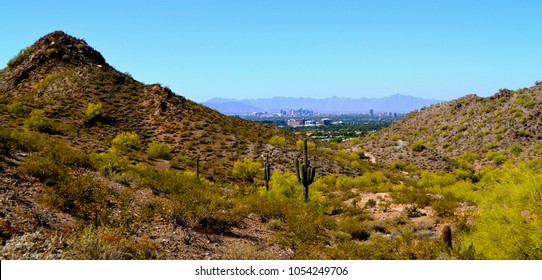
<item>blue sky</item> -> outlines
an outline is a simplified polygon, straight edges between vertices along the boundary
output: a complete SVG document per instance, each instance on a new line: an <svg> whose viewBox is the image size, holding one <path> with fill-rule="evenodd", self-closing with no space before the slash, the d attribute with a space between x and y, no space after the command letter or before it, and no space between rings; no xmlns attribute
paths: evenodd
<svg viewBox="0 0 542 280"><path fill-rule="evenodd" d="M449 100L471 93L487 97L502 88L515 89L530 86L542 77L542 1L439 1L385 1L320 1L282 0L212 1L201 0L187 1L29 1L3 1L0 12L0 61L3 65L21 49L31 44L40 37L55 30L62 30L76 37L82 37L105 57L108 63L120 71L129 73L136 79L145 83L160 83L171 88L178 94L200 103L214 97L249 98L282 96L301 97L382 97L398 93L422 97Z"/></svg>

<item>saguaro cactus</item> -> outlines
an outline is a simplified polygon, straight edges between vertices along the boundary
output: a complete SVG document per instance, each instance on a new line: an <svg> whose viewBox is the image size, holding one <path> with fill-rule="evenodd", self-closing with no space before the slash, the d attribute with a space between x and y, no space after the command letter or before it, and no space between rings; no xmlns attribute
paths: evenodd
<svg viewBox="0 0 542 280"><path fill-rule="evenodd" d="M269 183L271 175L271 165L268 158L268 154L265 154L264 163L264 177L266 189L266 191L269 191Z"/></svg>
<svg viewBox="0 0 542 280"><path fill-rule="evenodd" d="M296 168L298 181L303 185L303 193L305 202L308 202L309 185L313 183L315 176L315 168L310 166L310 163L308 159L307 139L303 139L304 151L304 156L302 164L297 158L296 160Z"/></svg>
<svg viewBox="0 0 542 280"><path fill-rule="evenodd" d="M198 157L196 160L196 176L199 181L200 178L200 161Z"/></svg>

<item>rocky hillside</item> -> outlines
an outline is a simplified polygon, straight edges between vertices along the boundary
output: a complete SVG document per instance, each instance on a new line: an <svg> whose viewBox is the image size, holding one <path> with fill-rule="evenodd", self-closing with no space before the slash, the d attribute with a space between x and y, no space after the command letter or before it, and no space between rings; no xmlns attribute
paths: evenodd
<svg viewBox="0 0 542 280"><path fill-rule="evenodd" d="M28 110L42 110L45 116L56 123L57 137L64 138L77 147L83 147L87 152L96 151L104 151L110 147L111 141L121 131L134 131L141 137L144 151L153 140L166 143L174 148L174 154L200 160L206 175L209 179L229 176L234 161L243 158L259 158L264 152L268 152L273 160L280 163L279 168L293 168L291 163L297 154L295 150L295 144L299 139L277 127L249 122L238 118L228 117L176 94L169 89L158 84L146 85L132 79L129 74L121 73L110 66L99 52L95 50L82 39L78 39L59 31L44 36L29 47L23 50L9 62L7 67L0 71L0 100L7 106L17 101L22 103ZM89 124L84 117L89 103L102 104L103 114L98 121ZM20 118L7 114L0 114L1 121L12 126L22 125ZM278 146L268 145L269 139L273 136L285 137L286 145ZM341 171L336 164L319 165L324 173Z"/></svg>
<svg viewBox="0 0 542 280"><path fill-rule="evenodd" d="M397 162L412 163L422 168L451 170L466 161L470 161L475 168L490 165L500 165L509 160L517 160L522 161L542 156L542 83L537 82L535 86L516 90L502 89L492 97L482 98L475 95L468 95L456 100L440 103L409 114L404 118L394 123L390 127L374 133L365 138L360 146L375 157L377 161L387 163Z"/></svg>

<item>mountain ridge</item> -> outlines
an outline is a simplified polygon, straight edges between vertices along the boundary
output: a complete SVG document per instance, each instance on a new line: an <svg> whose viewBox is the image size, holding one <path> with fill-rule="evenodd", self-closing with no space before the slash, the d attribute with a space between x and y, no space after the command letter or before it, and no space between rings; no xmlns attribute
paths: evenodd
<svg viewBox="0 0 542 280"><path fill-rule="evenodd" d="M319 99L307 97L280 97L248 99L214 98L202 103L202 104L226 114L243 114L257 112L264 112L273 113L282 110L287 110L303 108L323 113L366 113L372 110L375 112L389 112L406 113L441 102L440 100L420 98L401 94L395 94L387 97L379 98L368 98L364 97L358 98L352 98L332 97Z"/></svg>

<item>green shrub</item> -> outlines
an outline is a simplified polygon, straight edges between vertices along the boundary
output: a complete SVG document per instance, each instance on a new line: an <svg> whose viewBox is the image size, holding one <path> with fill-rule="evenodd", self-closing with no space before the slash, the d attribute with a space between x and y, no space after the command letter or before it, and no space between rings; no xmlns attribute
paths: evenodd
<svg viewBox="0 0 542 280"><path fill-rule="evenodd" d="M27 152L38 151L44 148L47 144L48 139L47 135L37 132L31 131L27 131L23 132L13 131L10 136L14 140L13 144L15 148Z"/></svg>
<svg viewBox="0 0 542 280"><path fill-rule="evenodd" d="M422 141L417 141L413 143L409 146L411 150L418 152L422 151L427 148L426 147L423 143Z"/></svg>
<svg viewBox="0 0 542 280"><path fill-rule="evenodd" d="M169 160L170 158L171 160L173 148L169 145L166 143L159 142L155 141L152 141L149 145L148 149L147 150L147 156L150 158L157 158Z"/></svg>
<svg viewBox="0 0 542 280"><path fill-rule="evenodd" d="M523 151L522 147L516 144L512 144L510 147L510 153L511 153L517 156L518 155L522 153Z"/></svg>
<svg viewBox="0 0 542 280"><path fill-rule="evenodd" d="M517 133L518 133L518 136L523 137L528 137L530 136L528 132L525 130L524 129L520 129Z"/></svg>
<svg viewBox="0 0 542 280"><path fill-rule="evenodd" d="M54 74L50 74L43 79L40 79L34 86L34 90L37 91L46 87L52 82L55 80L64 76L64 74L58 73L52 73Z"/></svg>
<svg viewBox="0 0 542 280"><path fill-rule="evenodd" d="M488 150L495 149L499 146L495 143L494 142L490 142L487 146L487 148Z"/></svg>
<svg viewBox="0 0 542 280"><path fill-rule="evenodd" d="M171 167L175 168L180 169L186 168L186 166L193 167L197 166L196 165L196 161L192 158L189 156L184 154L181 154L177 155L170 160L170 163Z"/></svg>
<svg viewBox="0 0 542 280"><path fill-rule="evenodd" d="M127 152L135 150L139 150L141 148L140 139L139 135L135 132L120 132L112 141L112 145L116 148L123 151Z"/></svg>
<svg viewBox="0 0 542 280"><path fill-rule="evenodd" d="M15 141L11 135L10 131L6 128L2 127L0 127L0 154L4 155L5 156L9 156L13 148L14 144Z"/></svg>
<svg viewBox="0 0 542 280"><path fill-rule="evenodd" d="M403 170L404 170L407 165L405 162L397 161L395 161L391 163L390 166L392 169Z"/></svg>
<svg viewBox="0 0 542 280"><path fill-rule="evenodd" d="M40 110L35 110L30 113L30 117L24 121L24 125L29 129L35 131L46 133L51 133L55 132L53 121L44 116L44 112Z"/></svg>
<svg viewBox="0 0 542 280"><path fill-rule="evenodd" d="M29 113L29 109L20 101L15 101L10 104L9 104L7 108L9 113L16 115L21 116L25 115Z"/></svg>
<svg viewBox="0 0 542 280"><path fill-rule="evenodd" d="M477 160L479 159L479 155L471 152L464 152L461 156L460 158L465 161L472 164L473 163Z"/></svg>
<svg viewBox="0 0 542 280"><path fill-rule="evenodd" d="M453 216L458 205L458 203L452 198L446 196L440 199L435 199L431 204L433 210L436 215L440 217L445 218Z"/></svg>
<svg viewBox="0 0 542 280"><path fill-rule="evenodd" d="M504 163L507 159L508 158L504 155L500 153L492 151L490 151L486 153L486 159L489 160L493 161L495 164L500 165Z"/></svg>
<svg viewBox="0 0 542 280"><path fill-rule="evenodd" d="M129 161L126 157L122 156L116 148L112 147L108 151L107 153L91 154L90 158L92 165L93 169L100 171L103 175L107 176L120 173L126 170L129 165Z"/></svg>
<svg viewBox="0 0 542 280"><path fill-rule="evenodd" d="M66 167L58 164L50 157L44 157L38 154L32 154L32 155L24 159L20 166L21 171L40 180L40 182L51 185L57 184L59 182L63 180L66 175L70 170Z"/></svg>
<svg viewBox="0 0 542 280"><path fill-rule="evenodd" d="M17 55L8 61L7 65L8 67L12 67L18 64L28 55L32 52L33 48L34 47L30 46L25 49L20 51Z"/></svg>
<svg viewBox="0 0 542 280"><path fill-rule="evenodd" d="M98 225L107 219L109 210L110 209L107 205L111 195L110 189L101 181L96 179L91 174L85 174L78 176L74 176L66 180L64 180L53 186L49 186L45 188L45 200L52 206L56 208L86 221L91 221Z"/></svg>

